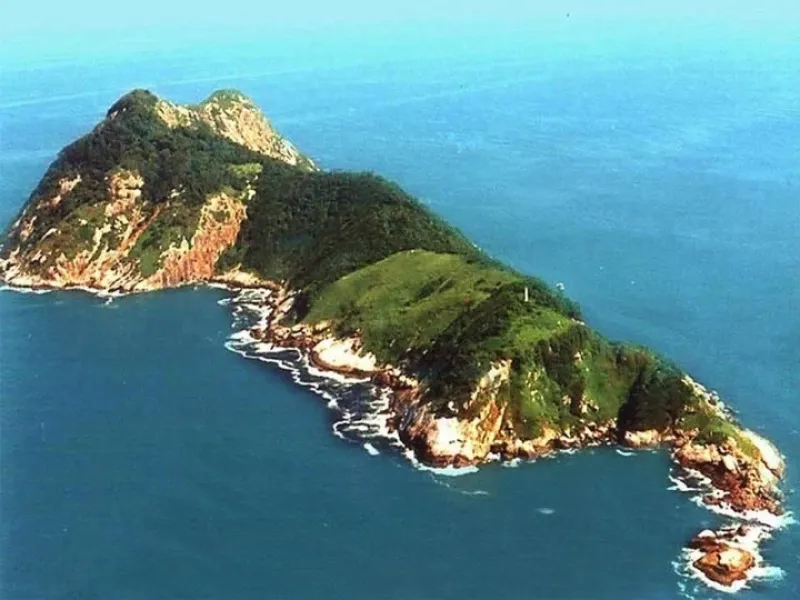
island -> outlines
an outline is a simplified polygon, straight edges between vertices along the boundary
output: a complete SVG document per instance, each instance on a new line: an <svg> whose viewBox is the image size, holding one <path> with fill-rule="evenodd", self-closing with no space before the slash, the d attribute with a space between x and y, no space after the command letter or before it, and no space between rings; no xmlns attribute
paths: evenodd
<svg viewBox="0 0 800 600"><path fill-rule="evenodd" d="M742 427L717 395L703 387L674 364L646 348L607 340L584 323L578 305L540 280L499 263L398 186L372 173L326 172L280 135L252 101L237 91L218 91L198 105L179 105L138 89L120 98L91 132L62 149L5 235L0 258L0 276L6 285L19 288L82 289L100 294L126 294L194 284L213 284L264 290L265 319L247 333L255 340L297 350L323 371L369 381L389 394L388 426L419 461L433 467L466 467L494 461L535 458L558 451L612 443L632 448L660 447L669 452L681 480L701 482L703 503L732 518L731 524L687 540L686 567L713 585L736 590L763 565L758 549L781 513L782 456L767 440Z"/></svg>

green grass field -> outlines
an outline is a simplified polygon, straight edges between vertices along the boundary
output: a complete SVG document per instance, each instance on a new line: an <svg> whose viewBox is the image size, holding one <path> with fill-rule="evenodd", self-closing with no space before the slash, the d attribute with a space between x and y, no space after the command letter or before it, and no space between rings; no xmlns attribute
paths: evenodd
<svg viewBox="0 0 800 600"><path fill-rule="evenodd" d="M314 323L324 320L334 320L341 330L361 330L366 348L387 362L396 361L409 349L427 345L447 328L466 308L484 301L494 289L519 278L514 273L469 261L461 255L436 253L422 250L413 250L397 253L385 259L349 274L324 288L316 299L306 321Z"/></svg>

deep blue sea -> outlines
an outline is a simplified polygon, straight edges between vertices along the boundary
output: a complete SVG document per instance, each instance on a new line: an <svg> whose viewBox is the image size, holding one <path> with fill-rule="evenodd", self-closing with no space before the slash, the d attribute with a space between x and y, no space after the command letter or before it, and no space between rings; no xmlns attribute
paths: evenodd
<svg viewBox="0 0 800 600"><path fill-rule="evenodd" d="M327 169L373 170L399 182L495 256L522 270L559 283L582 304L588 321L609 337L640 342L666 354L738 409L741 421L774 441L788 458L787 507L800 515L800 345L800 48L764 36L677 40L662 35L626 42L508 37L417 44L407 40L241 40L194 47L121 47L112 52L77 51L35 61L23 52L0 60L0 222L9 223L60 148L92 127L117 97L133 87L147 87L175 101L197 102L219 87L237 87L259 102L279 130ZM720 595L676 573L674 564L687 538L720 519L669 488L667 456L649 451L628 457L603 449L512 467L492 466L463 477L448 477L417 470L399 454L383 451L377 457L331 434L332 415L321 398L294 384L287 372L236 355L224 347L233 323L222 290L186 289L118 299L110 304L78 292L31 294L0 292L0 596L5 600L248 600L341 598L350 600L703 599ZM765 557L784 574L755 584L740 598L793 599L800 597L800 524L779 532L764 548Z"/></svg>

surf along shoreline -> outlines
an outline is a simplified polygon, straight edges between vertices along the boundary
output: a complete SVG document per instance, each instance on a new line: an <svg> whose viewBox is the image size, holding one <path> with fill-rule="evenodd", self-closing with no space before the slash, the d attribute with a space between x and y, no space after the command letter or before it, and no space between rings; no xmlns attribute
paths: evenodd
<svg viewBox="0 0 800 600"><path fill-rule="evenodd" d="M448 463L421 452L405 431L409 412L420 398L421 383L395 366L380 364L374 356L364 351L359 336L335 337L330 323L287 325L281 323L291 310L296 294L286 287L236 270L204 281L187 282L179 287L201 286L228 291L231 296L219 302L230 306L243 327L231 335L225 347L241 356L270 363L290 372L294 382L325 398L329 407L343 417L332 426L335 436L360 444L373 456L380 453L375 444L387 446L405 456L415 468L453 477L477 471L477 466L496 462L511 465L603 445L633 450L668 450L673 467L670 479L676 484L669 489L692 494L693 502L730 520L716 530L703 530L682 549L680 575L700 580L717 591L734 592L747 588L750 581L773 577L777 568L766 565L760 550L761 544L772 537L772 532L795 522L790 514L784 514L779 497L753 497L732 468L726 456L697 456L696 449L685 436L652 432L628 432L620 438L613 422L584 436L558 436L532 453L528 447L492 452L482 461ZM55 291L80 291L108 300L155 290L115 291L74 285L25 287L5 284L1 290L40 294ZM748 432L760 447L770 453L776 485L784 471L783 457L767 440ZM372 396L356 409L342 407L338 396L358 385L362 396ZM712 398L717 396L692 382Z"/></svg>

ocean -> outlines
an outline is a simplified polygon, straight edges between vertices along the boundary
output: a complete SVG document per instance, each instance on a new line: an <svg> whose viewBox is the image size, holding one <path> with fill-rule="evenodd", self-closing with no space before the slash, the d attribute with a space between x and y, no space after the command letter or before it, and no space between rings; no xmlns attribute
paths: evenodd
<svg viewBox="0 0 800 600"><path fill-rule="evenodd" d="M588 322L610 338L639 342L664 353L736 408L741 422L775 442L787 458L786 508L799 515L800 413L796 409L800 359L800 46L753 37L641 37L624 42L532 38L515 35L417 43L408 39L295 41L252 38L168 49L121 46L108 54L83 49L29 59L22 53L0 60L0 222L9 223L60 148L94 126L117 97L134 87L146 87L171 100L196 103L217 88L239 88L261 106L279 130L326 169L372 170L397 181L495 257L556 284L581 303ZM726 597L681 572L680 551L691 536L722 521L670 486L668 456L659 452L622 453L602 448L511 466L492 465L458 478L418 469L394 448L333 433L340 416L289 371L229 352L235 324L225 290L187 288L106 301L78 292L0 295L0 594L4 600L349 599L375 600L660 599ZM738 594L741 598L794 599L800 596L800 525L788 525L762 548L772 573Z"/></svg>

